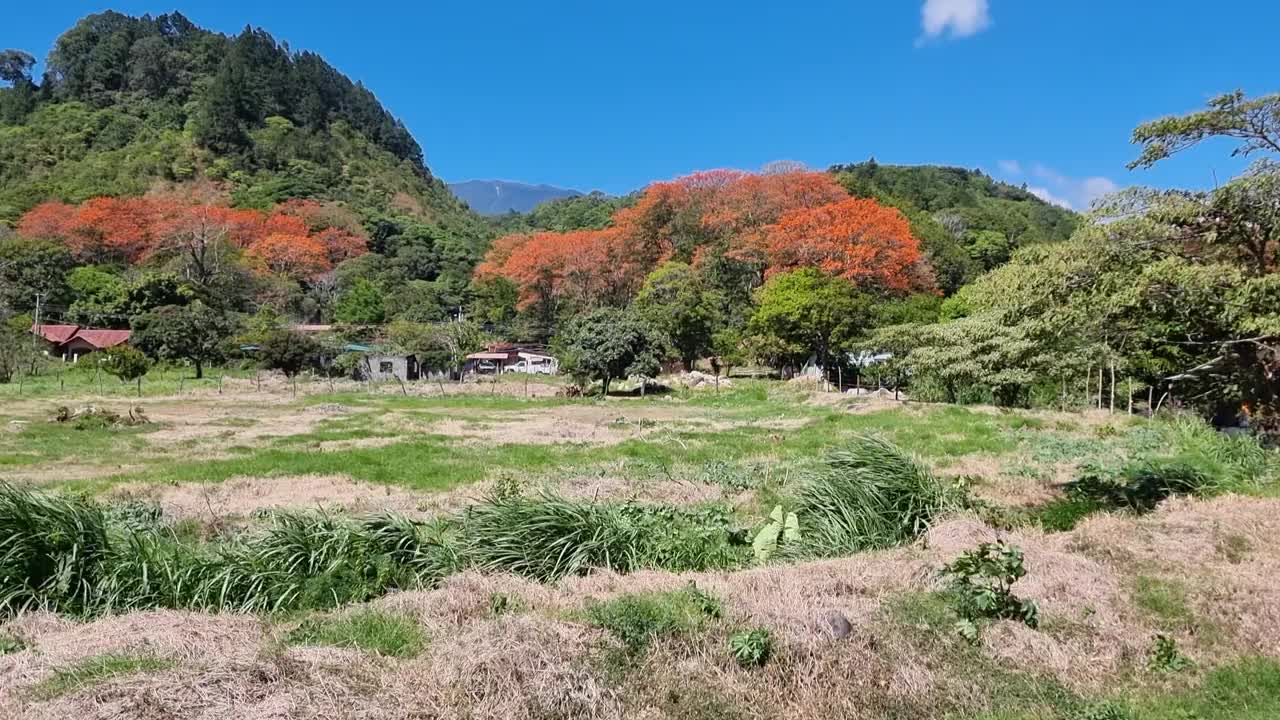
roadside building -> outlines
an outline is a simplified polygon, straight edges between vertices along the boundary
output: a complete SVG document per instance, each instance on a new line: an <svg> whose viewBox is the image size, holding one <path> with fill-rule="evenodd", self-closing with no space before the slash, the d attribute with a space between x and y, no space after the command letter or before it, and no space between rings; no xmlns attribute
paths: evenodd
<svg viewBox="0 0 1280 720"><path fill-rule="evenodd" d="M518 372L536 374L556 375L559 371L558 359L551 355L543 345L508 343L498 343L489 346L485 351L469 354L463 368L463 374L500 374L508 372Z"/></svg>

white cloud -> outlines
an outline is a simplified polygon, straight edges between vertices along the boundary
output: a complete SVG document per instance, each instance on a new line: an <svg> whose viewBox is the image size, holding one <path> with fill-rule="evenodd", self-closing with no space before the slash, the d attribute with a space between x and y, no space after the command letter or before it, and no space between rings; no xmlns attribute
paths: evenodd
<svg viewBox="0 0 1280 720"><path fill-rule="evenodd" d="M921 13L923 34L921 40L932 39L949 33L950 37L956 38L972 36L984 30L992 24L987 0L925 0Z"/></svg>
<svg viewBox="0 0 1280 720"><path fill-rule="evenodd" d="M1027 170L1017 160L1001 160L996 162L1000 174L1005 181L1016 182L1025 174L1035 179L1035 184L1028 184L1027 191L1047 202L1071 209L1082 211L1087 211L1095 200L1118 191L1120 187L1112 180L1104 176L1071 177L1041 163L1032 163Z"/></svg>
<svg viewBox="0 0 1280 720"><path fill-rule="evenodd" d="M1022 174L1022 168L1019 162L1015 160L998 160L998 166L1001 172L1008 176L1018 176Z"/></svg>
<svg viewBox="0 0 1280 720"><path fill-rule="evenodd" d="M1069 209L1073 209L1070 202L1054 195L1047 189L1043 187L1028 186L1027 191L1044 201L1048 203L1060 206Z"/></svg>

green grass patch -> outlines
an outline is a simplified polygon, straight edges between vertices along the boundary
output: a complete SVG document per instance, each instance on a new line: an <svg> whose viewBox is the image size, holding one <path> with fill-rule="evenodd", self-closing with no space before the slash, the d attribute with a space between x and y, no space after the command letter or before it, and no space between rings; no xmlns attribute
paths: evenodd
<svg viewBox="0 0 1280 720"><path fill-rule="evenodd" d="M28 692L33 699L47 701L98 684L114 677L165 670L175 666L172 661L148 655L104 654L85 659L72 665L56 669L53 675L31 686Z"/></svg>
<svg viewBox="0 0 1280 720"><path fill-rule="evenodd" d="M1194 616L1189 603L1186 587L1182 583L1148 575L1135 575L1130 582L1130 596L1135 605L1148 614L1166 628L1185 627L1194 623Z"/></svg>
<svg viewBox="0 0 1280 720"><path fill-rule="evenodd" d="M723 607L718 599L691 584L675 591L625 594L611 600L590 604L585 613L591 623L606 630L621 643L626 650L633 654L642 652L658 639L689 636L702 630L712 621L723 617Z"/></svg>
<svg viewBox="0 0 1280 720"><path fill-rule="evenodd" d="M308 618L286 636L286 642L291 645L326 646L353 648L389 657L403 658L415 656L426 646L427 636L418 623L411 618L398 614L368 609L340 615Z"/></svg>

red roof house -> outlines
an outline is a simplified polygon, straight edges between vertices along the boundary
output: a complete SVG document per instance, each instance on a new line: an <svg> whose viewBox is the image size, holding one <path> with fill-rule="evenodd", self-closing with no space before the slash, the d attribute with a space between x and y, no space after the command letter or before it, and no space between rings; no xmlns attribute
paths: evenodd
<svg viewBox="0 0 1280 720"><path fill-rule="evenodd" d="M61 345L73 337L76 333L80 329L78 325L48 324L32 325L31 332L40 336L50 343L57 345Z"/></svg>
<svg viewBox="0 0 1280 720"><path fill-rule="evenodd" d="M58 355L65 359L76 360L80 356L94 351L103 350L120 345L128 341L132 332L128 330L118 330L83 328L76 325L33 325L31 331L48 341L53 347L51 354Z"/></svg>

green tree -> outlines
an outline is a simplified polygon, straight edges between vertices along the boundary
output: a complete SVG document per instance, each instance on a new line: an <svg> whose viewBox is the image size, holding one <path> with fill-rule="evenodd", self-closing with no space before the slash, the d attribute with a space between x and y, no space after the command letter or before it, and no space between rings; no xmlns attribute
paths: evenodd
<svg viewBox="0 0 1280 720"><path fill-rule="evenodd" d="M234 324L223 314L197 300L186 306L165 306L132 318L133 333L131 340L137 347L153 357L166 360L190 360L194 365L196 379L202 378L205 364L219 361L223 356L223 343L235 330Z"/></svg>
<svg viewBox="0 0 1280 720"><path fill-rule="evenodd" d="M1149 167L1160 161L1212 137L1224 137L1240 141L1232 154L1246 156L1258 151L1280 154L1280 93L1249 99L1240 90L1215 97L1209 101L1207 109L1178 116L1170 116L1139 125L1133 132L1132 143L1144 146L1139 157L1129 164L1129 168Z"/></svg>
<svg viewBox="0 0 1280 720"><path fill-rule="evenodd" d="M138 398L142 395L142 380L151 367L151 360L142 352L126 345L118 345L102 352L102 357L98 359L104 370L124 382L136 381Z"/></svg>
<svg viewBox="0 0 1280 720"><path fill-rule="evenodd" d="M319 363L322 352L321 346L309 336L290 330L277 330L266 335L259 345L258 352L260 363L263 368L282 372L291 381L294 395L296 395L296 376L304 369L316 367Z"/></svg>
<svg viewBox="0 0 1280 720"><path fill-rule="evenodd" d="M129 286L126 280L108 268L96 266L86 266L73 269L66 277L66 283L75 299L68 309L67 319L78 324L99 327L123 327L129 325L125 312Z"/></svg>
<svg viewBox="0 0 1280 720"><path fill-rule="evenodd" d="M612 380L636 375L647 377L655 376L660 369L666 343L660 333L636 313L615 308L600 308L571 320L557 339L562 369L581 381L600 380L603 395L607 397Z"/></svg>
<svg viewBox="0 0 1280 720"><path fill-rule="evenodd" d="M0 50L0 80L15 85L25 82L30 82L30 71L35 63L35 57L23 51L12 49Z"/></svg>
<svg viewBox="0 0 1280 720"><path fill-rule="evenodd" d="M38 295L44 305L64 303L68 294L64 276L74 267L74 260L63 246L51 242L10 237L0 240L0 306L6 306L15 311L34 311Z"/></svg>
<svg viewBox="0 0 1280 720"><path fill-rule="evenodd" d="M812 353L822 368L827 368L832 354L842 350L855 338L870 327L873 301L851 282L842 278L828 276L815 269L806 268L771 277L757 293L757 307L748 324L748 333L757 338L757 344L771 349L766 351L793 366L798 366Z"/></svg>
<svg viewBox="0 0 1280 720"><path fill-rule="evenodd" d="M338 300L335 311L335 318L342 323L361 326L380 325L386 320L385 295L379 286L367 279L361 277Z"/></svg>
<svg viewBox="0 0 1280 720"><path fill-rule="evenodd" d="M678 262L668 262L649 275L634 302L634 307L652 326L665 335L686 370L692 370L695 361L711 352L712 338L718 324L718 298L707 290L699 274L691 266Z"/></svg>

